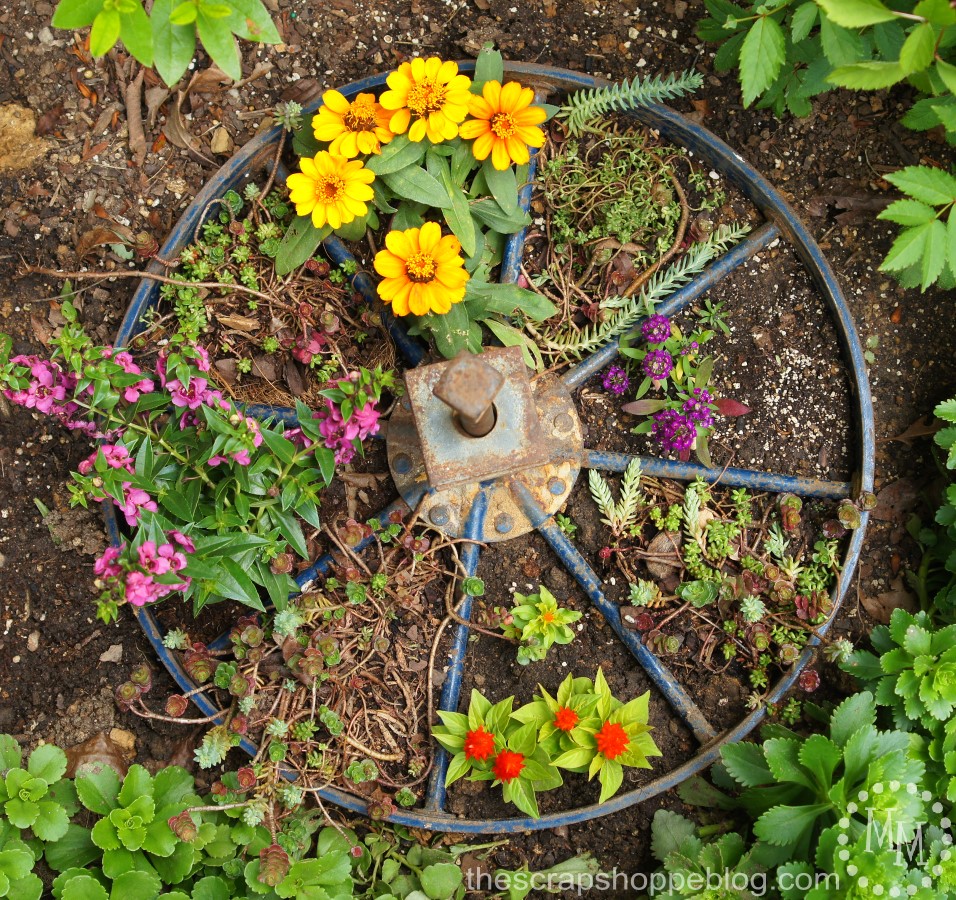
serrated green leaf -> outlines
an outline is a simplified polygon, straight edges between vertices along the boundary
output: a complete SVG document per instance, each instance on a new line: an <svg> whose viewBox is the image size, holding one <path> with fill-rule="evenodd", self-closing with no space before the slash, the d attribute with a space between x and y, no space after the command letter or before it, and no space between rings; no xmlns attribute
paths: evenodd
<svg viewBox="0 0 956 900"><path fill-rule="evenodd" d="M903 230L894 242L887 256L880 266L880 271L895 271L907 268L920 262L926 249L934 221L925 224Z"/></svg>
<svg viewBox="0 0 956 900"><path fill-rule="evenodd" d="M742 88L744 105L748 106L774 83L778 76L786 57L786 38L782 29L778 22L769 16L760 16L751 28L741 47L740 58L740 77Z"/></svg>
<svg viewBox="0 0 956 900"><path fill-rule="evenodd" d="M669 810L661 809L656 811L652 823L651 849L656 859L663 863L671 853L680 852L689 839L694 838L696 834L696 827L694 823L682 816Z"/></svg>
<svg viewBox="0 0 956 900"><path fill-rule="evenodd" d="M81 768L76 777L75 784L80 802L89 810L103 816L108 815L117 805L116 801L120 786L120 780L118 774L110 767L101 763L95 763L86 768Z"/></svg>
<svg viewBox="0 0 956 900"><path fill-rule="evenodd" d="M830 803L793 806L782 805L774 807L761 815L753 827L754 834L762 840L773 846L791 846L799 842L806 832L812 828L819 817L831 809Z"/></svg>
<svg viewBox="0 0 956 900"><path fill-rule="evenodd" d="M852 64L866 58L862 36L856 31L841 27L835 23L830 18L823 16L821 22L820 41L826 58L833 66L840 66Z"/></svg>
<svg viewBox="0 0 956 900"><path fill-rule="evenodd" d="M815 0L830 20L842 27L855 29L890 21L895 18L894 12L886 7L880 0Z"/></svg>
<svg viewBox="0 0 956 900"><path fill-rule="evenodd" d="M798 739L774 738L764 742L763 749L766 762L777 782L789 782L799 784L809 789L813 789L813 784L809 775L803 768L799 760L799 752L802 745Z"/></svg>
<svg viewBox="0 0 956 900"><path fill-rule="evenodd" d="M936 70L938 74L948 90L952 93L956 94L956 66L941 59L937 59L936 64Z"/></svg>
<svg viewBox="0 0 956 900"><path fill-rule="evenodd" d="M727 745L721 749L721 758L728 773L740 784L746 787L754 787L773 783L773 776L767 764L761 747L747 742Z"/></svg>
<svg viewBox="0 0 956 900"><path fill-rule="evenodd" d="M818 7L812 0L808 0L796 9L793 14L790 25L792 42L796 44L805 39L809 34L816 22L817 18Z"/></svg>
<svg viewBox="0 0 956 900"><path fill-rule="evenodd" d="M935 54L938 31L934 25L927 22L919 25L913 29L907 37L900 52L899 62L904 74L908 75L928 68L933 62Z"/></svg>
<svg viewBox="0 0 956 900"><path fill-rule="evenodd" d="M956 177L940 169L927 166L909 166L885 176L886 180L911 197L934 206L951 203L956 199Z"/></svg>
<svg viewBox="0 0 956 900"><path fill-rule="evenodd" d="M65 753L59 748L49 743L38 747L31 753L26 770L34 777L41 778L50 785L59 780L65 772L67 767L67 761Z"/></svg>
<svg viewBox="0 0 956 900"><path fill-rule="evenodd" d="M920 225L933 220L936 216L936 212L934 208L917 200L903 199L894 202L879 214L878 219L890 221L900 225L909 226Z"/></svg>
<svg viewBox="0 0 956 900"><path fill-rule="evenodd" d="M876 717L876 710L872 694L868 692L862 692L850 697L841 703L833 713L830 722L830 737L836 745L843 747L852 734L865 726L874 724Z"/></svg>
<svg viewBox="0 0 956 900"><path fill-rule="evenodd" d="M905 77L906 73L897 62L869 61L839 66L829 75L827 80L831 83L847 88L857 90L876 90L889 87L899 82Z"/></svg>
<svg viewBox="0 0 956 900"><path fill-rule="evenodd" d="M921 271L921 289L924 291L936 281L946 262L949 241L946 224L937 219L930 224L922 258Z"/></svg>

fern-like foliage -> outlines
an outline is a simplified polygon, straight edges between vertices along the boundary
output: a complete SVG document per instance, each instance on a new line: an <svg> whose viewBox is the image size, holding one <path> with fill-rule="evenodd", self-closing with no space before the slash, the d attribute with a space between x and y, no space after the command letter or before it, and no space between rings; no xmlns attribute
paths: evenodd
<svg viewBox="0 0 956 900"><path fill-rule="evenodd" d="M719 226L703 241L694 244L674 263L648 280L640 292L629 298L609 298L601 303L602 312L608 313L605 319L582 330L560 332L548 340L548 347L565 358L578 358L597 349L626 331L640 318L649 314L658 303L687 283L709 263L743 238L751 230L747 225Z"/></svg>
<svg viewBox="0 0 956 900"><path fill-rule="evenodd" d="M779 523L774 523L768 530L768 535L764 542L764 550L778 561L783 561L789 544L784 535Z"/></svg>
<svg viewBox="0 0 956 900"><path fill-rule="evenodd" d="M638 512L643 502L643 498L639 488L642 471L640 461L636 458L630 461L623 475L620 499L615 502L610 486L599 472L593 469L589 471L588 478L589 487L592 497L603 515L602 522L610 528L615 538L622 537L630 526L636 522Z"/></svg>
<svg viewBox="0 0 956 900"><path fill-rule="evenodd" d="M685 532L692 541L697 541L704 535L700 524L701 496L695 485L691 484L686 488L683 507L683 515L685 526Z"/></svg>
<svg viewBox="0 0 956 900"><path fill-rule="evenodd" d="M701 74L691 69L681 73L641 78L637 75L631 82L626 81L607 87L575 92L569 96L567 104L561 107L558 116L566 118L568 131L573 135L579 134L589 121L613 111L621 111L673 99L699 89L703 82Z"/></svg>

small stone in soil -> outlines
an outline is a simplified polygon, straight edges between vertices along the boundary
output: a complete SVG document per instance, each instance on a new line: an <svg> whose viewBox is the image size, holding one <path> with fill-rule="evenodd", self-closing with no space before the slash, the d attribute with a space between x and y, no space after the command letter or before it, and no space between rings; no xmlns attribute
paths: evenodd
<svg viewBox="0 0 956 900"><path fill-rule="evenodd" d="M38 649L40 634L38 631L32 631L27 638L27 650L30 652L34 652Z"/></svg>
<svg viewBox="0 0 956 900"><path fill-rule="evenodd" d="M105 652L100 655L99 662L114 663L120 663L122 660L123 652L123 648L122 644L113 644Z"/></svg>

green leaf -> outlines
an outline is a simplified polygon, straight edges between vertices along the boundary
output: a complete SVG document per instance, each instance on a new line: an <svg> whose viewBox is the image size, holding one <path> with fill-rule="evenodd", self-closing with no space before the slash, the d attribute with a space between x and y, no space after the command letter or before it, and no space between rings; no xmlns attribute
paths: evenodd
<svg viewBox="0 0 956 900"><path fill-rule="evenodd" d="M469 282L467 286L466 301L469 306L469 311L480 317L494 313L512 317L517 311L534 321L541 322L558 313L557 307L545 296L512 283L495 283ZM475 298L478 302L473 307L471 298Z"/></svg>
<svg viewBox="0 0 956 900"><path fill-rule="evenodd" d="M909 226L920 225L933 220L936 216L936 210L932 207L916 200L904 199L893 202L877 216L878 219L890 221L900 225Z"/></svg>
<svg viewBox="0 0 956 900"><path fill-rule="evenodd" d="M138 900L151 900L159 894L163 886L158 875L152 872L138 870L124 873L114 879L110 896L110 900L129 900L134 897Z"/></svg>
<svg viewBox="0 0 956 900"><path fill-rule="evenodd" d="M818 7L812 0L808 0L796 9L793 14L790 25L791 31L791 39L795 44L805 39L810 33L817 19L817 13Z"/></svg>
<svg viewBox="0 0 956 900"><path fill-rule="evenodd" d="M531 784L525 779L517 778L506 786L510 800L519 810L534 818L539 818L539 811L537 801Z"/></svg>
<svg viewBox="0 0 956 900"><path fill-rule="evenodd" d="M235 81L239 81L242 77L242 69L240 56L236 40L228 29L224 27L219 18L210 15L200 5L197 16L197 28L200 39L206 51L217 65L230 77Z"/></svg>
<svg viewBox="0 0 956 900"><path fill-rule="evenodd" d="M928 287L936 281L946 262L948 246L948 236L946 224L937 219L929 225L921 263L921 290L925 291Z"/></svg>
<svg viewBox="0 0 956 900"><path fill-rule="evenodd" d="M834 743L841 747L845 746L847 740L856 731L868 725L873 725L876 718L876 710L873 697L869 692L861 692L850 697L841 703L833 713L830 722L830 736Z"/></svg>
<svg viewBox="0 0 956 900"><path fill-rule="evenodd" d="M721 750L721 758L728 773L740 784L746 787L754 787L773 783L774 779L764 757L761 747L751 743L743 742L724 746Z"/></svg>
<svg viewBox="0 0 956 900"><path fill-rule="evenodd" d="M609 760L605 759L602 765L598 776L601 784L601 790L599 800L601 804L618 792L623 782L623 766L616 761Z"/></svg>
<svg viewBox="0 0 956 900"><path fill-rule="evenodd" d="M898 271L920 262L927 251L927 246L930 240L930 234L936 221L905 229L895 240L887 256L880 266L880 271Z"/></svg>
<svg viewBox="0 0 956 900"><path fill-rule="evenodd" d="M229 4L232 8L228 28L239 37L248 40L263 43L281 43L281 37L271 16L268 11L260 0L229 0Z"/></svg>
<svg viewBox="0 0 956 900"><path fill-rule="evenodd" d="M952 203L956 198L956 177L940 169L927 166L909 166L885 175L886 180L914 199L935 206Z"/></svg>
<svg viewBox="0 0 956 900"><path fill-rule="evenodd" d="M506 215L511 215L517 213L519 208L518 187L514 169L510 166L504 170L499 170L494 167L489 157L484 161L481 170L489 190L495 200Z"/></svg>
<svg viewBox="0 0 956 900"><path fill-rule="evenodd" d="M119 775L110 767L101 763L94 763L87 767L82 767L75 778L75 785L79 799L86 808L102 816L108 815L113 809L117 808L117 797L120 785Z"/></svg>
<svg viewBox="0 0 956 900"><path fill-rule="evenodd" d="M696 827L693 822L678 814L664 809L659 809L655 813L652 825L651 849L655 858L661 862L665 862L668 856L674 852L680 852L685 843L696 835Z"/></svg>
<svg viewBox="0 0 956 900"><path fill-rule="evenodd" d="M62 29L78 29L91 25L96 16L103 8L104 0L61 0L54 13L51 23L54 27Z"/></svg>
<svg viewBox="0 0 956 900"><path fill-rule="evenodd" d="M109 900L109 896L101 883L95 878L90 875L78 875L69 879L60 896L60 900Z"/></svg>
<svg viewBox="0 0 956 900"><path fill-rule="evenodd" d="M103 9L96 17L93 23L90 35L90 53L96 57L103 56L114 46L120 35L121 22L119 13L113 9Z"/></svg>
<svg viewBox="0 0 956 900"><path fill-rule="evenodd" d="M257 588L241 565L231 558L222 558L221 563L221 568L215 583L215 589L217 593L226 598L236 600L256 610L265 611Z"/></svg>
<svg viewBox="0 0 956 900"><path fill-rule="evenodd" d="M192 775L183 768L175 765L160 769L153 779L153 794L158 808L162 808L170 805L179 803L195 795L195 783Z"/></svg>
<svg viewBox="0 0 956 900"><path fill-rule="evenodd" d="M480 83L491 81L503 82L504 76L504 68L501 53L488 45L481 49L476 60L474 75L474 81Z"/></svg>
<svg viewBox="0 0 956 900"><path fill-rule="evenodd" d="M5 734L0 734L0 775L13 768L19 768L22 760L22 753L18 743L11 735Z"/></svg>
<svg viewBox="0 0 956 900"><path fill-rule="evenodd" d="M485 198L470 205L472 215L489 228L498 233L506 235L514 233L528 226L531 221L530 214L520 211L510 214L504 212L496 201L490 198Z"/></svg>
<svg viewBox="0 0 956 900"><path fill-rule="evenodd" d="M798 755L802 744L798 739L778 738L773 738L765 741L763 746L764 754L767 764L777 782L789 782L799 784L812 790L813 786L811 779L800 763Z"/></svg>
<svg viewBox="0 0 956 900"><path fill-rule="evenodd" d="M956 66L941 59L936 60L936 70L948 90L952 93L956 94Z"/></svg>
<svg viewBox="0 0 956 900"><path fill-rule="evenodd" d="M379 176L386 185L399 197L442 209L446 209L452 205L452 201L444 187L432 176L418 166L408 166L403 169Z"/></svg>
<svg viewBox="0 0 956 900"><path fill-rule="evenodd" d="M894 12L886 7L880 0L815 0L829 19L842 27L855 29L890 21L895 18Z"/></svg>
<svg viewBox="0 0 956 900"><path fill-rule="evenodd" d="M153 797L153 778L142 765L134 764L129 769L118 796L119 804L124 807L128 807L141 796Z"/></svg>
<svg viewBox="0 0 956 900"><path fill-rule="evenodd" d="M404 133L395 137L387 144L383 146L380 154L374 155L366 162L365 166L379 177L399 171L413 165L417 165L424 158L427 148L427 141L411 142Z"/></svg>
<svg viewBox="0 0 956 900"><path fill-rule="evenodd" d="M448 900L454 896L463 880L461 869L455 863L438 863L424 867L420 876L422 888L431 900Z"/></svg>
<svg viewBox="0 0 956 900"><path fill-rule="evenodd" d="M956 271L956 212L952 208L949 213L946 225L947 231L947 259L949 266L952 271Z"/></svg>
<svg viewBox="0 0 956 900"><path fill-rule="evenodd" d="M539 347L528 335L511 326L494 319L482 319L483 323L501 342L504 347L518 346L521 350L524 363L534 371L543 371L545 367L543 356Z"/></svg>
<svg viewBox="0 0 956 900"><path fill-rule="evenodd" d="M137 60L147 67L152 67L154 60L152 25L148 16L142 6L140 0L135 0L136 4L132 11L122 13L120 27L120 37L126 47Z"/></svg>
<svg viewBox="0 0 956 900"><path fill-rule="evenodd" d="M444 184L451 201L450 206L442 210L443 216L447 225L460 243L465 256L473 256L477 247L475 222L472 218L467 198L461 188L453 182L449 174L443 170L442 175Z"/></svg>
<svg viewBox="0 0 956 900"><path fill-rule="evenodd" d="M871 61L839 66L827 78L828 82L847 88L857 90L876 90L889 87L901 81L906 74L898 62Z"/></svg>
<svg viewBox="0 0 956 900"><path fill-rule="evenodd" d="M865 58L863 41L861 35L857 32L840 27L827 17L822 17L821 23L820 41L826 58L833 66L840 66L854 63Z"/></svg>
<svg viewBox="0 0 956 900"><path fill-rule="evenodd" d="M282 535L289 543L296 554L303 559L308 559L308 550L302 530L294 514L271 507L269 513Z"/></svg>
<svg viewBox="0 0 956 900"><path fill-rule="evenodd" d="M175 0L155 0L150 21L153 33L153 50L155 67L167 85L174 85L186 71L194 56L196 33L193 25L176 25L171 20L171 14Z"/></svg>
<svg viewBox="0 0 956 900"><path fill-rule="evenodd" d="M44 854L47 864L55 871L62 871L74 867L84 867L101 855L101 851L94 844L91 838L89 830L78 825L70 824L64 836L58 839L55 844L49 844L44 849Z"/></svg>
<svg viewBox="0 0 956 900"><path fill-rule="evenodd" d="M832 808L828 802L820 804L793 806L782 805L774 807L761 815L754 825L753 831L756 836L773 846L788 846L798 843L806 831L812 828L818 818Z"/></svg>
<svg viewBox="0 0 956 900"><path fill-rule="evenodd" d="M51 744L45 744L36 748L30 755L27 770L32 776L42 778L50 786L61 778L67 769L67 761L65 753L59 748Z"/></svg>
<svg viewBox="0 0 956 900"><path fill-rule="evenodd" d="M320 229L315 227L310 217L302 216L293 220L286 232L280 245L275 262L275 267L277 275L284 275L288 274L302 265L313 256L321 241L330 234L332 230L327 224Z"/></svg>
<svg viewBox="0 0 956 900"><path fill-rule="evenodd" d="M288 464L292 462L296 455L297 449L293 443L283 436L268 428L263 428L259 430L266 445L283 463Z"/></svg>
<svg viewBox="0 0 956 900"><path fill-rule="evenodd" d="M170 13L170 21L177 26L187 26L194 27L198 12L198 8L197 3L192 0L183 0L180 2L176 1Z"/></svg>
<svg viewBox="0 0 956 900"><path fill-rule="evenodd" d="M741 47L740 60L740 78L743 91L744 106L748 106L774 83L778 76L786 57L786 39L780 24L769 16L760 16L751 28Z"/></svg>
<svg viewBox="0 0 956 900"><path fill-rule="evenodd" d="M45 842L56 842L66 834L70 823L68 813L58 804L49 800L39 801L40 814L33 823L31 827L36 837Z"/></svg>
<svg viewBox="0 0 956 900"><path fill-rule="evenodd" d="M912 30L906 39L900 53L899 63L905 75L924 70L930 66L934 59L938 32L935 26L927 22L919 25Z"/></svg>

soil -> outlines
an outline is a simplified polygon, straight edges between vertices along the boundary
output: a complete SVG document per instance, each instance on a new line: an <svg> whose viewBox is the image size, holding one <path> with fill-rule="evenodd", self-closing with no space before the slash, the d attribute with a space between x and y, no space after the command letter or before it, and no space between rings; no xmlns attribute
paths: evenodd
<svg viewBox="0 0 956 900"><path fill-rule="evenodd" d="M933 133L911 133L898 124L908 99L902 94L832 92L816 99L811 117L779 122L764 110L742 108L734 76L713 74L713 50L692 36L703 5L667 0L644 5L536 0L511 7L485 0L329 0L323 4L269 0L286 43L278 48L243 48L248 83L226 88L197 60L200 83L180 102L148 78L144 112L146 152L142 161L130 150L124 96L133 68L122 56L93 63L69 34L51 30L52 1L8 0L0 15L0 145L16 152L0 154L0 329L11 334L19 352L41 352L58 322L59 280L23 275L22 264L118 271L135 267L99 245L79 260L75 250L95 227L145 232L160 244L193 195L230 153L270 122L271 106L283 98L307 101L325 89L389 69L413 53L472 58L486 41L493 41L506 57L588 71L614 80L695 66L706 76L697 98L675 104L739 151L794 204L837 272L861 336L874 351L870 372L876 418L877 492L887 491L867 534L859 574L835 626L861 644L873 623L866 611L899 594L901 573L917 556L903 526L933 476L927 438L894 439L954 391L956 322L948 295L905 291L877 270L894 232L864 207L890 195L883 174L916 162L952 164L952 151ZM140 761L161 765L180 751L189 730L148 723L109 707L108 694L140 660L155 660L131 615L108 627L92 620L93 519L71 518L64 481L88 448L41 418L2 403L0 417L0 728L25 741L55 740L68 745L117 725L133 733ZM715 442L715 461L846 480L855 436L848 425L846 382L832 332L803 273L790 267L783 247L772 248L712 294L731 309L732 335L719 344L727 393L755 408L749 422L723 424ZM543 867L586 849L624 872L649 869L649 822L658 807L681 808L674 794L596 821L521 838L499 857L501 864ZM617 692L644 691L644 677L628 666L608 631L593 627L592 615L574 652L541 669L516 670L497 643L482 637L472 647L489 693L497 694L498 672L511 669L517 690L530 694L537 680L558 679L571 667L589 672L602 661ZM82 283L77 299L86 326L104 343L115 333L136 280L120 278ZM532 549L535 564L550 574L554 558L537 538L488 550L485 571L499 573L493 591L537 583L522 571ZM669 768L694 750L688 735L679 729L663 738ZM485 792L460 801L469 815L498 810ZM643 449L623 420L608 449ZM554 795L554 804L593 800L592 787L568 797L566 787ZM35 141L24 141L7 129L36 118ZM576 520L586 519L580 484L570 506ZM163 672L155 671L156 693L173 689ZM606 417L595 399L587 411L594 424ZM45 525L35 499L58 515ZM567 583L573 605L584 610L586 601ZM840 674L825 669L831 688ZM583 391L605 397L592 383Z"/></svg>

